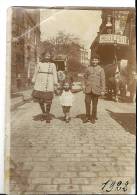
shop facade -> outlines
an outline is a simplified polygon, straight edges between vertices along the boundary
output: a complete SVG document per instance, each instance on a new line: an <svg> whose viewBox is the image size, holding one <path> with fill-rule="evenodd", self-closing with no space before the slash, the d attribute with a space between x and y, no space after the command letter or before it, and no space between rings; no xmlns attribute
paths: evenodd
<svg viewBox="0 0 137 195"><path fill-rule="evenodd" d="M102 23L98 32L97 36L93 42L90 49L91 49L91 60L94 55L94 54L98 54L100 57L100 62L104 69L106 74L106 82L108 87L110 79L110 78L114 77L115 73L120 72L122 76L122 81L125 85L128 84L128 79L130 75L129 74L134 70L136 66L135 47L135 11L131 9L132 10L120 10L114 9L116 10L112 10L108 9L110 10L102 10Z"/></svg>

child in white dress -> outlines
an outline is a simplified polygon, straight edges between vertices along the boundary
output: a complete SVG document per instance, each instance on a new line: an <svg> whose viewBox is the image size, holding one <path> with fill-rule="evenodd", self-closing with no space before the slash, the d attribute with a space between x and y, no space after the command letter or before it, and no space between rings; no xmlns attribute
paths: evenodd
<svg viewBox="0 0 137 195"><path fill-rule="evenodd" d="M70 109L72 106L73 102L73 98L74 98L72 93L70 89L70 85L69 82L65 82L63 87L63 91L60 97L60 102L62 106L62 109L64 114L64 118L67 124L68 122L69 124L70 118Z"/></svg>

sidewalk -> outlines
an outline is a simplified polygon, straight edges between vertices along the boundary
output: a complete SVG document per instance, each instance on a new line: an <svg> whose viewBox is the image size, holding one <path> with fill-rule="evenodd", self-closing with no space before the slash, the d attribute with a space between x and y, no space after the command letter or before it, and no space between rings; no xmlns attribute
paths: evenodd
<svg viewBox="0 0 137 195"><path fill-rule="evenodd" d="M50 124L46 124L46 122L39 119L41 112L39 105L36 103L30 102L19 107L11 116L10 155L11 159L10 164L10 195L17 195L22 194L26 195L41 194L110 194L109 191L113 194L131 194L135 183L135 105L127 103L114 102L101 99L99 99L98 110L98 119L94 125L90 123L83 124L82 120L85 116L84 94L82 92L74 94L74 102L70 112L71 120L69 124L65 123L62 118L63 114L58 95L53 100L51 110L52 116L52 120ZM109 181L109 182L103 190L103 184ZM118 192L117 185L121 183L121 185Z"/></svg>
<svg viewBox="0 0 137 195"><path fill-rule="evenodd" d="M32 89L28 89L26 90L20 91L16 93L12 94L11 99L11 110L13 110L17 108L18 106L22 105L26 102L31 100L32 98L31 93L32 95Z"/></svg>

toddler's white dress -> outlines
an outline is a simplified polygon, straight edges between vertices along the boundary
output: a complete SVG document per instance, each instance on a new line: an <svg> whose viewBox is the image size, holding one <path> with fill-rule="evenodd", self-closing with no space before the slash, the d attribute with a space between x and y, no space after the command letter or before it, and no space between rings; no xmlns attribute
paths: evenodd
<svg viewBox="0 0 137 195"><path fill-rule="evenodd" d="M72 106L74 99L74 97L71 91L70 90L68 91L63 90L62 95L60 97L60 102L62 106Z"/></svg>

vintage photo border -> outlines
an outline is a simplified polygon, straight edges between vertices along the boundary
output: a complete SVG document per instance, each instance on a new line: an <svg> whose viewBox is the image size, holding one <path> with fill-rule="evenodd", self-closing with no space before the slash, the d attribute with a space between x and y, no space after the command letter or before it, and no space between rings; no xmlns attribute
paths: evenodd
<svg viewBox="0 0 137 195"><path fill-rule="evenodd" d="M9 132L10 126L9 120L10 118L10 112L9 108L10 106L10 102L9 100L10 98L8 94L9 94L10 86L10 82L7 80L11 80L9 79L10 71L10 59L8 58L6 58L6 62L7 66L6 71L7 69L6 78L6 123L5 121L6 129L6 134L4 136L6 139L6 144L5 151L7 154L5 159L5 163L7 163L9 161L10 149L10 142L8 140L10 136L10 130ZM8 19L7 22L7 40L10 40L9 34L10 28L10 20ZM67 7L62 6L60 7L43 7L46 8L50 8L48 9L52 8L59 9L63 8L66 9L66 8L75 9L76 7L74 8L73 6ZM10 55L10 45L7 44L6 48L7 52L6 55ZM9 173L7 169L7 165L4 167L6 168L5 173L5 178L8 178L8 175ZM103 7L92 7L92 9L97 9L95 8L99 9L102 8L106 9ZM126 9L128 8L119 7L118 8ZM9 19L9 15L10 11L8 11L8 16ZM82 8L82 6L78 7L76 8ZM131 9L134 9L134 7L131 7ZM7 183L5 183L6 185L7 187ZM89 8L88 5L87 8ZM7 9L9 10L11 8ZM6 191L8 190L6 189L5 189ZM24 6L27 7L29 6Z"/></svg>

